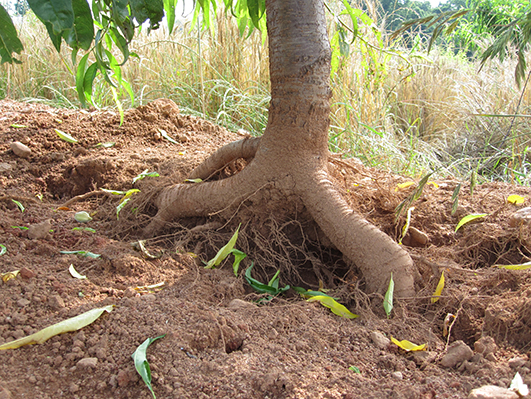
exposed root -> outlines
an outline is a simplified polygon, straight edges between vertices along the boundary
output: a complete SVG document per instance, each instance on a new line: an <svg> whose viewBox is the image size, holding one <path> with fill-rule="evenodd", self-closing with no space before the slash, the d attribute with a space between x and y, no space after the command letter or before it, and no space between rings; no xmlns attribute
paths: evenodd
<svg viewBox="0 0 531 399"><path fill-rule="evenodd" d="M98 191L92 191L84 194L78 195L72 198L60 206L63 207L67 207L76 202L81 201L82 201L91 197L93 196L104 195L109 196L113 195L109 193L101 190L96 190Z"/></svg>

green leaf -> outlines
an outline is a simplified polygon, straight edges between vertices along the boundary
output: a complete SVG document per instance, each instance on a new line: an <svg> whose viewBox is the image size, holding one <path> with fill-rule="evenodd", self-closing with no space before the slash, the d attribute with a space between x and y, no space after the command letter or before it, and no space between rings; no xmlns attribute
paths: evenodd
<svg viewBox="0 0 531 399"><path fill-rule="evenodd" d="M13 228L24 230L28 230L29 228L30 227L22 226L10 226Z"/></svg>
<svg viewBox="0 0 531 399"><path fill-rule="evenodd" d="M10 127L17 128L26 128L29 126L17 124L13 123L15 124L11 124Z"/></svg>
<svg viewBox="0 0 531 399"><path fill-rule="evenodd" d="M4 244L0 244L0 256L4 255L7 251L7 249L5 245Z"/></svg>
<svg viewBox="0 0 531 399"><path fill-rule="evenodd" d="M74 12L72 4L72 0L28 0L28 4L37 17L42 21L48 23L52 30L53 34L61 36L64 31L72 28L74 24Z"/></svg>
<svg viewBox="0 0 531 399"><path fill-rule="evenodd" d="M87 257L95 259L99 258L101 256L100 254L96 254L88 251L79 250L77 251L60 251L61 254L75 254L80 255L84 257Z"/></svg>
<svg viewBox="0 0 531 399"><path fill-rule="evenodd" d="M75 269L72 263L69 267L69 271L72 277L76 278L77 279L87 279L87 277L78 273Z"/></svg>
<svg viewBox="0 0 531 399"><path fill-rule="evenodd" d="M158 129L161 134L162 137L174 144L179 144L179 142L178 142L169 136L167 132L165 130L158 128L160 129Z"/></svg>
<svg viewBox="0 0 531 399"><path fill-rule="evenodd" d="M58 129L54 129L55 131L61 139L67 142L72 143L77 143L78 141L70 135Z"/></svg>
<svg viewBox="0 0 531 399"><path fill-rule="evenodd" d="M356 373L360 374L361 372L358 367L354 366L350 366L349 369L350 370L355 372Z"/></svg>
<svg viewBox="0 0 531 399"><path fill-rule="evenodd" d="M455 229L455 233L456 232L464 225L474 220L488 216L489 215L485 213L483 214L471 214L464 217L460 220Z"/></svg>
<svg viewBox="0 0 531 399"><path fill-rule="evenodd" d="M245 279L252 288L259 293L268 294L274 297L275 296L288 290L291 287L288 285L280 289L273 287L270 285L262 283L252 277L251 274L252 268L254 267L254 263L250 263L252 264L246 269L244 277Z"/></svg>
<svg viewBox="0 0 531 399"><path fill-rule="evenodd" d="M231 252L234 256L233 269L234 275L237 276L238 274L239 266L241 262L248 255L243 252L239 250L235 249L234 248Z"/></svg>
<svg viewBox="0 0 531 399"><path fill-rule="evenodd" d="M15 27L10 16L0 3L0 55L1 59L0 64L7 62L20 64L20 61L12 56L12 53L20 54L23 50L23 46L19 38Z"/></svg>
<svg viewBox="0 0 531 399"><path fill-rule="evenodd" d="M340 304L332 298L328 296L313 296L306 301L311 302L318 301L324 306L330 309L335 314L341 317L352 319L358 318L359 316L349 311L344 305Z"/></svg>
<svg viewBox="0 0 531 399"><path fill-rule="evenodd" d="M132 198L125 198L125 196L116 208L116 212L117 220L119 220L119 214L120 212L131 199Z"/></svg>
<svg viewBox="0 0 531 399"><path fill-rule="evenodd" d="M196 183L201 183L203 180L200 178L196 178L194 179L185 179L185 182Z"/></svg>
<svg viewBox="0 0 531 399"><path fill-rule="evenodd" d="M160 23L163 17L164 13L164 6L162 0L130 0L131 14L135 18L139 25L141 25L147 20L149 20L150 25L149 29L158 29Z"/></svg>
<svg viewBox="0 0 531 399"><path fill-rule="evenodd" d="M452 215L457 211L459 200L459 195L461 187L461 183L459 183L454 190L451 198L452 202L452 206L451 215Z"/></svg>
<svg viewBox="0 0 531 399"><path fill-rule="evenodd" d="M385 311L387 315L387 317L389 317L393 308L394 285L394 279L393 281L392 271L391 274L388 289L384 297L383 306Z"/></svg>
<svg viewBox="0 0 531 399"><path fill-rule="evenodd" d="M86 231L94 233L96 232L96 230L92 228L86 227L75 227L71 229L73 230L71 231Z"/></svg>
<svg viewBox="0 0 531 399"><path fill-rule="evenodd" d="M74 14L74 21L73 28L66 32L63 36L68 45L69 45L75 49L80 48L88 51L94 38L94 26L90 6L86 0L72 0L72 6ZM54 0L55 3L58 0Z"/></svg>
<svg viewBox="0 0 531 399"><path fill-rule="evenodd" d="M307 290L301 287L291 287L304 298L309 298L315 296L329 296L329 295L320 291ZM333 299L337 300L340 298L334 298Z"/></svg>
<svg viewBox="0 0 531 399"><path fill-rule="evenodd" d="M99 318L103 312L111 312L114 306L115 305L109 305L105 307L94 309L74 317L55 324L39 331L29 336L25 337L0 345L0 350L15 349L25 345L37 344L41 344L47 340L57 335L78 330L89 325Z"/></svg>
<svg viewBox="0 0 531 399"><path fill-rule="evenodd" d="M236 243L238 237L238 233L241 226L241 223L227 244L220 249L213 259L210 260L205 267L206 269L210 269L214 267L219 265L232 251Z"/></svg>
<svg viewBox="0 0 531 399"><path fill-rule="evenodd" d="M134 362L135 368L148 388L152 394L154 399L156 398L155 394L152 387L151 382L152 378L149 363L147 360L147 348L155 341L159 339L164 337L166 334L153 338L149 338L144 341L135 351L132 356Z"/></svg>
<svg viewBox="0 0 531 399"><path fill-rule="evenodd" d="M155 172L148 172L148 169L145 170L134 178L132 182L133 185L136 181L144 179L146 177L156 177L160 176L159 173Z"/></svg>
<svg viewBox="0 0 531 399"><path fill-rule="evenodd" d="M12 199L11 201L16 204L20 211L23 212L25 211L25 207L22 204L22 203L16 200Z"/></svg>
<svg viewBox="0 0 531 399"><path fill-rule="evenodd" d="M167 21L168 30L169 34L171 34L173 30L175 19L175 10L177 2L177 0L164 0L164 8Z"/></svg>

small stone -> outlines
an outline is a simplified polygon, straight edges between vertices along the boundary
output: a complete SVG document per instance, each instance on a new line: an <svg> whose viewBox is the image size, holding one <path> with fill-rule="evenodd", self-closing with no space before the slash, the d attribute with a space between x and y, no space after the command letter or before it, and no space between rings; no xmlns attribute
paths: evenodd
<svg viewBox="0 0 531 399"><path fill-rule="evenodd" d="M474 389L469 393L468 399L518 399L519 397L517 393L509 389L496 386L484 386L479 388Z"/></svg>
<svg viewBox="0 0 531 399"><path fill-rule="evenodd" d="M30 304L31 303L28 299L22 298L17 301L17 305L21 307L24 307Z"/></svg>
<svg viewBox="0 0 531 399"><path fill-rule="evenodd" d="M130 287L127 287L124 292L124 297L129 298L136 296L137 292L134 288Z"/></svg>
<svg viewBox="0 0 531 399"><path fill-rule="evenodd" d="M403 373L399 371L398 371L391 373L392 378L400 380L404 379L403 378Z"/></svg>
<svg viewBox="0 0 531 399"><path fill-rule="evenodd" d="M28 238L33 239L42 239L48 236L49 232L51 228L51 220L47 220L45 221L35 225L31 225L28 230Z"/></svg>
<svg viewBox="0 0 531 399"><path fill-rule="evenodd" d="M120 387L125 387L130 381L129 375L126 371L122 370L121 369L118 373L117 378L117 382Z"/></svg>
<svg viewBox="0 0 531 399"><path fill-rule="evenodd" d="M22 267L19 273L21 277L26 279L30 279L36 276L36 273L25 267Z"/></svg>
<svg viewBox="0 0 531 399"><path fill-rule="evenodd" d="M77 384L73 383L72 382L69 386L69 390L71 393L75 393L75 392L79 391L79 386Z"/></svg>
<svg viewBox="0 0 531 399"><path fill-rule="evenodd" d="M91 369L96 367L98 360L98 358L92 357L88 358L84 358L78 361L77 363L77 367L82 370Z"/></svg>
<svg viewBox="0 0 531 399"><path fill-rule="evenodd" d="M470 347L463 342L464 341L459 340L452 343L448 348L447 352L441 360L441 364L445 367L453 367L460 363L465 361L471 359L474 353Z"/></svg>
<svg viewBox="0 0 531 399"><path fill-rule="evenodd" d="M373 331L370 333L370 337L372 341L378 348L383 349L387 348L391 341L382 333L378 331Z"/></svg>
<svg viewBox="0 0 531 399"><path fill-rule="evenodd" d="M16 155L23 158L28 158L31 154L31 149L25 145L19 142L14 142L10 144L11 149L15 155Z"/></svg>
<svg viewBox="0 0 531 399"><path fill-rule="evenodd" d="M482 354L486 357L489 354L494 354L497 352L498 348L495 341L492 337L488 336L484 336L474 343L474 348L475 352Z"/></svg>
<svg viewBox="0 0 531 399"><path fill-rule="evenodd" d="M48 301L49 305L55 310L59 310L65 307L65 305L64 301L60 295L54 295L50 297Z"/></svg>
<svg viewBox="0 0 531 399"><path fill-rule="evenodd" d="M10 164L6 163L0 163L0 173L5 172L6 172L12 169L12 166Z"/></svg>
<svg viewBox="0 0 531 399"><path fill-rule="evenodd" d="M525 365L527 361L528 360L522 357L515 357L517 358L513 358L508 361L509 366L513 369L517 369Z"/></svg>
<svg viewBox="0 0 531 399"><path fill-rule="evenodd" d="M232 300L228 303L228 308L234 310L248 308L254 308L258 307L255 304L236 298Z"/></svg>
<svg viewBox="0 0 531 399"><path fill-rule="evenodd" d="M510 216L509 221L509 225L512 227L516 227L523 224L529 224L531 220L531 207L526 207L517 211Z"/></svg>

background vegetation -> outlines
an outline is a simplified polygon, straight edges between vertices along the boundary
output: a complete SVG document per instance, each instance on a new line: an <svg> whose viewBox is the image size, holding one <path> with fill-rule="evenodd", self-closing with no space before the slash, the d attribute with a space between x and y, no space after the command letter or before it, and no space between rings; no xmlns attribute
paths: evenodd
<svg viewBox="0 0 531 399"><path fill-rule="evenodd" d="M333 48L333 72L331 78L333 92L330 149L350 157L358 157L366 164L417 177L435 169L439 177L452 176L467 180L476 171L480 180L500 180L527 185L531 183L529 152L531 145L531 95L526 84L518 89L514 79L515 62L508 56L504 62L490 61L481 69L478 56L493 40L499 27L510 22L528 2L500 0L483 1L480 11L467 15L456 28L454 36L439 38L434 49L427 55L430 27L416 27L397 41L389 41L390 33L404 20L425 16L435 11L446 11L473 5L461 0L452 0L434 11L429 3L406 0L384 0L350 5L359 10L358 37L351 43L353 26L340 14L343 9L341 0L329 0L329 32ZM173 99L185 113L191 113L216 122L232 130L243 128L255 136L261 134L267 122L269 86L267 46L257 30L248 38L242 36L232 17L220 11L212 28L200 31L183 18L170 37L164 27L148 34L144 31L132 41L131 49L135 54L124 67L124 77L131 85L137 105L162 97ZM68 48L58 55L43 26L28 12L19 25L19 33L25 47L21 65L3 64L0 68L0 98L47 102L55 106L79 107ZM114 107L113 94L103 80L95 79L93 98L95 108ZM128 97L122 97L123 107L132 106ZM118 51L114 57L122 59Z"/></svg>

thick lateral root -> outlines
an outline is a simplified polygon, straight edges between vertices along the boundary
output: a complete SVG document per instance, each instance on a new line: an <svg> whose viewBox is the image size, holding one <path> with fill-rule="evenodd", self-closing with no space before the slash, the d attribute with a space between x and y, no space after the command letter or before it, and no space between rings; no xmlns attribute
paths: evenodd
<svg viewBox="0 0 531 399"><path fill-rule="evenodd" d="M190 179L195 179L199 178L204 180L211 176L223 168L232 161L242 158L247 160L253 158L255 155L261 138L246 138L244 139L230 143L220 148L210 156L191 172L189 176Z"/></svg>

